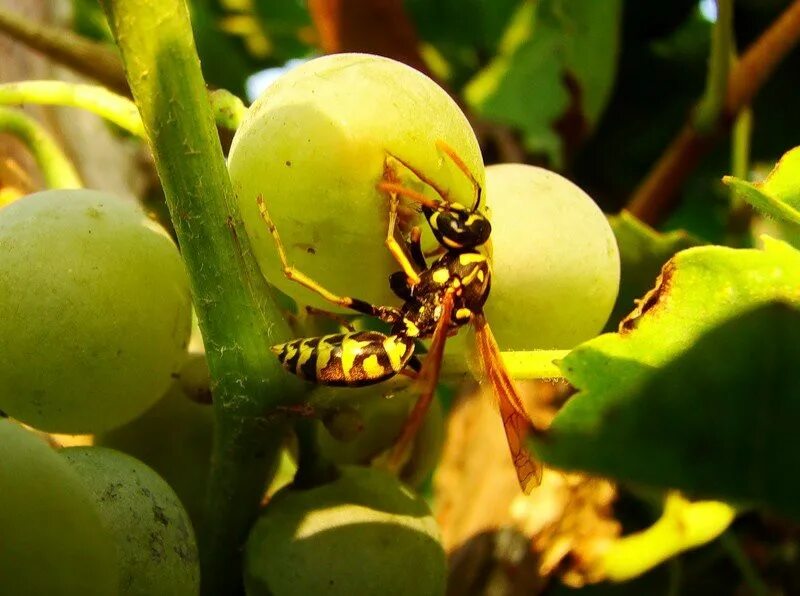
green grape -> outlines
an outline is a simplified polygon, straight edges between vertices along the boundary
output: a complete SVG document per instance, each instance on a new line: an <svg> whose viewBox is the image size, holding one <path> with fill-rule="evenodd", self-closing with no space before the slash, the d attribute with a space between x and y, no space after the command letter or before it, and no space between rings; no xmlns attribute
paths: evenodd
<svg viewBox="0 0 800 596"><path fill-rule="evenodd" d="M54 190L29 195L0 210L0 312L14 314L0 319L0 408L13 417L42 430L64 433L95 433L124 424L144 412L163 395L183 359L190 328L190 300L188 282L179 253L166 232L147 218L138 205L94 190Z"/></svg>
<svg viewBox="0 0 800 596"><path fill-rule="evenodd" d="M362 427L361 431L349 440L337 440L321 423L318 432L318 442L325 456L337 464L368 464L376 457L391 447L399 435L404 424L419 395L417 388L412 386L386 398L379 386L372 389L370 399L360 398L353 406L359 415ZM443 444L443 414L438 400L434 399L421 427L416 435L409 461L401 472L401 478L407 483L413 486L420 484L435 466Z"/></svg>
<svg viewBox="0 0 800 596"><path fill-rule="evenodd" d="M165 481L146 465L119 451L101 447L75 447L61 450L60 454L69 463L93 498L105 528L114 536L119 560L119 595L124 596L151 596L155 594L168 594L172 596L196 596L199 589L199 565L196 545L191 523L177 496Z"/></svg>
<svg viewBox="0 0 800 596"><path fill-rule="evenodd" d="M9 595L42 596L109 596L117 593L119 567L113 537L104 527L91 495L78 475L38 436L7 419L0 420L0 593Z"/></svg>
<svg viewBox="0 0 800 596"><path fill-rule="evenodd" d="M500 164L486 168L487 194L491 196L492 254L493 273L491 294L484 308L489 322L500 346L503 350L569 349L599 333L609 317L617 295L620 273L619 253L613 233L604 215L590 197L570 181L555 173L533 166L518 164Z"/></svg>
<svg viewBox="0 0 800 596"><path fill-rule="evenodd" d="M135 457L149 466L166 480L176 493L186 509L195 528L199 527L202 512L213 438L213 414L211 406L196 404L184 391L177 381L162 399L141 416L128 424L95 436L95 444L116 449Z"/></svg>
<svg viewBox="0 0 800 596"><path fill-rule="evenodd" d="M248 596L278 595L283 596L315 594L361 596L392 594L437 595L444 594L446 566L438 528L425 502L384 471L344 465L338 479L329 484L299 491L290 487L280 490L269 503L250 533L245 550L245 585Z"/></svg>
<svg viewBox="0 0 800 596"><path fill-rule="evenodd" d="M313 293L284 277L271 235L258 213L257 197L262 196L286 248L288 261L336 293L352 295L381 305L399 302L389 289L388 275L399 269L384 245L388 219L388 199L375 185L382 179L387 151L403 159L448 191L451 199L470 206L474 200L474 189L466 176L435 146L438 139L450 144L481 183L484 179L482 160L477 140L465 116L447 93L426 76L396 61L366 54L337 54L314 59L282 76L253 104L233 140L228 161L231 178L239 201L244 224L262 270L269 281L298 302L332 310L336 309ZM437 196L407 169L396 168L401 183L431 196ZM406 230L413 223L420 224L427 235L427 225L418 212L405 205L400 219Z"/></svg>

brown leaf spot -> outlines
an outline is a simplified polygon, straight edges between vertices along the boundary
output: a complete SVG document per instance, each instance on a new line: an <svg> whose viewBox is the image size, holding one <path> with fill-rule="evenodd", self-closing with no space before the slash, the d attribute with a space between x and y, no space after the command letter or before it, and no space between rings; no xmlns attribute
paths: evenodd
<svg viewBox="0 0 800 596"><path fill-rule="evenodd" d="M664 265L660 274L657 278L654 288L647 292L644 297L636 301L636 307L620 322L618 330L619 334L626 334L638 327L641 318L646 314L652 317L663 303L663 297L668 293L671 286L672 277L677 269L672 258Z"/></svg>

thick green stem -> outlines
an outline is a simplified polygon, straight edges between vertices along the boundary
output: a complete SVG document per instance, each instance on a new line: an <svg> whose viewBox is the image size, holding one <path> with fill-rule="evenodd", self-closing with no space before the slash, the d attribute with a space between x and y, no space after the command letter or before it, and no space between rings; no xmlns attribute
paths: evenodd
<svg viewBox="0 0 800 596"><path fill-rule="evenodd" d="M78 72L93 78L113 90L124 94L128 94L128 88L118 55L104 45L84 38L64 29L29 21L8 11L0 10L0 31L53 59L68 66Z"/></svg>
<svg viewBox="0 0 800 596"><path fill-rule="evenodd" d="M35 159L48 188L79 188L83 186L80 177L72 164L52 137L38 122L21 111L0 107L0 133L5 133L13 135L26 145Z"/></svg>
<svg viewBox="0 0 800 596"><path fill-rule="evenodd" d="M136 105L127 98L112 92L101 86L46 80L44 81L28 81L0 84L0 104L5 105L35 104L44 105L55 105L85 109L110 121L134 135L144 139L145 131Z"/></svg>
<svg viewBox="0 0 800 596"><path fill-rule="evenodd" d="M706 133L715 130L724 112L733 47L733 0L717 0L717 18L712 31L712 39L705 93L698 105L694 115L694 124L697 131L701 133Z"/></svg>
<svg viewBox="0 0 800 596"><path fill-rule="evenodd" d="M285 425L280 406L299 400L300 382L282 370L268 346L287 340L289 330L274 303L250 251L224 161L195 48L186 4L181 0L106 0L104 4L155 160L189 276L212 377L216 428L204 523L199 533L203 593L209 595L235 594L241 590L241 547L258 510L267 476L275 458Z"/></svg>

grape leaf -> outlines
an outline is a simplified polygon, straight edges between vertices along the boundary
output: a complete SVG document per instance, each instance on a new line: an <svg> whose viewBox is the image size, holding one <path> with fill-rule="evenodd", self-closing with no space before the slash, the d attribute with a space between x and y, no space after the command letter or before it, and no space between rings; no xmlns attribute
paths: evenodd
<svg viewBox="0 0 800 596"><path fill-rule="evenodd" d="M610 96L615 74L620 22L621 2L617 0L598 2L591 0L543 0L539 2L523 2L512 19L494 60L474 77L465 89L465 96L469 104L484 116L522 129L528 149L546 154L556 166L562 162L562 139L556 129L560 123L566 136L566 119L570 122L569 135L583 139L597 121Z"/></svg>
<svg viewBox="0 0 800 596"><path fill-rule="evenodd" d="M622 326L622 332L603 335L577 347L562 361L562 370L578 391L556 418L546 439L535 444L536 450L545 461L557 467L581 470L719 499L762 503L800 517L800 480L790 472L800 466L800 448L796 440L796 428L800 415L800 377L789 373L800 369L800 310L800 253L781 241L765 238L765 250L701 247L684 250L667 263L657 285Z"/></svg>
<svg viewBox="0 0 800 596"><path fill-rule="evenodd" d="M661 233L651 228L626 211L622 211L619 215L608 217L620 251L621 271L620 287L616 302L606 328L614 331L622 318L634 308L634 300L645 293L651 286L666 261L681 250L702 244L701 240L683 231L676 231Z"/></svg>
<svg viewBox="0 0 800 596"><path fill-rule="evenodd" d="M760 211L779 220L796 224L800 224L800 146L785 153L764 181L760 183L753 183L731 176L724 177L723 181L736 191L737 195Z"/></svg>

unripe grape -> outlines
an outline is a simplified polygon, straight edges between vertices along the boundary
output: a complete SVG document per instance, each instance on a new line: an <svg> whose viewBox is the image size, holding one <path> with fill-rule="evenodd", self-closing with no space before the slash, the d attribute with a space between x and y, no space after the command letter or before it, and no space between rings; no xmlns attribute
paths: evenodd
<svg viewBox="0 0 800 596"><path fill-rule="evenodd" d="M367 468L344 466L338 479L331 483L310 489L300 490L289 487L278 492L268 504L249 535L245 551L245 585L248 596L262 596L273 594L284 596L317 594L353 596L394 594L437 595L444 594L446 566L438 528L425 502L384 471Z"/></svg>
<svg viewBox="0 0 800 596"><path fill-rule="evenodd" d="M178 250L165 231L147 217L138 205L100 192L85 190L53 190L29 195L0 210L0 312L14 314L0 319L0 408L19 420L45 431L68 433L92 433L114 428L140 415L163 395L182 360L190 326L190 300L188 282Z"/></svg>
<svg viewBox="0 0 800 596"><path fill-rule="evenodd" d="M11 595L40 596L105 596L117 594L118 576L118 562L112 534L104 527L92 496L74 470L38 436L7 419L0 419L0 593Z"/></svg>
<svg viewBox="0 0 800 596"><path fill-rule="evenodd" d="M419 397L418 388L413 385L408 388L397 392L389 398L384 396L380 386L373 388L373 395L368 399L361 398L353 405L358 413L363 427L361 431L349 440L338 440L320 425L318 436L318 441L325 456L338 464L369 464L373 459L393 446L408 418L410 412ZM415 486L421 483L435 466L442 448L443 438L443 418L442 409L438 399L434 399L415 438L408 462L401 472L401 478L410 485Z"/></svg>
<svg viewBox="0 0 800 596"><path fill-rule="evenodd" d="M234 138L229 155L229 171L238 198L244 223L262 270L268 280L297 301L330 310L340 310L283 276L273 239L258 213L257 198L261 195L285 245L289 262L334 292L386 305L399 302L389 289L388 275L399 269L384 246L388 221L388 199L376 186L383 177L387 151L403 159L448 191L452 200L471 206L476 194L466 175L435 145L439 139L450 145L482 184L483 168L478 142L465 116L447 93L425 75L397 61L365 54L337 54L314 59L282 76L255 101ZM436 195L405 168L397 167L401 182L432 197ZM406 231L410 223L428 224L405 204L403 221Z"/></svg>
<svg viewBox="0 0 800 596"><path fill-rule="evenodd" d="M75 447L63 449L60 453L76 472L93 497L105 528L114 536L119 559L119 595L124 596L151 596L155 594L168 594L172 596L196 596L199 590L199 565L194 534L188 516L174 492L159 475L139 461L123 453L103 447Z"/></svg>
<svg viewBox="0 0 800 596"><path fill-rule="evenodd" d="M177 494L197 529L202 513L213 439L213 412L210 406L197 404L182 390L182 383L176 382L158 402L141 416L127 424L102 434L96 435L94 444L116 449L136 458L149 466L163 478Z"/></svg>
<svg viewBox="0 0 800 596"><path fill-rule="evenodd" d="M613 233L604 215L588 195L570 181L555 173L533 166L518 164L500 164L486 168L487 192L491 199L493 277L491 293L484 308L489 322L501 348L505 350L569 349L602 331L614 305L619 285L620 270L619 253Z"/></svg>

